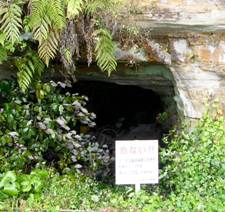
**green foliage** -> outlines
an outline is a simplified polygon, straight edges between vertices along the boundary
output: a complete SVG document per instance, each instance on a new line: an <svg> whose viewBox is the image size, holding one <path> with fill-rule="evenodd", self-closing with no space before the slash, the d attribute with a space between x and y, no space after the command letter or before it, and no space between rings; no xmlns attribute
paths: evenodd
<svg viewBox="0 0 225 212"><path fill-rule="evenodd" d="M107 7L107 5L108 7L110 2L108 2L104 0L90 0L89 2L88 0L86 7L86 11L88 14L92 14L99 10L99 9L103 9Z"/></svg>
<svg viewBox="0 0 225 212"><path fill-rule="evenodd" d="M164 139L168 146L161 151L161 161L164 165L161 175L162 175L161 184L163 189L168 193L172 192L178 195L178 194L185 197L186 194L198 192L201 197L209 196L212 197L220 198L225 201L224 189L225 185L225 180L224 176L225 170L225 122L224 118L219 116L214 118L206 114L195 129L191 132L185 131L178 132L173 136L172 141Z"/></svg>
<svg viewBox="0 0 225 212"><path fill-rule="evenodd" d="M58 47L59 43L59 36L58 32L52 31L50 31L47 36L46 39L41 42L40 41L38 52L40 57L45 63L48 67L50 59L54 59L57 52Z"/></svg>
<svg viewBox="0 0 225 212"><path fill-rule="evenodd" d="M4 61L8 60L7 59L7 53L6 49L0 46L0 64Z"/></svg>
<svg viewBox="0 0 225 212"><path fill-rule="evenodd" d="M86 0L85 11L88 14L93 14L98 13L102 11L105 13L108 12L109 14L113 14L116 10L116 8L119 8L117 7L122 5L120 4L124 1L122 0L115 0L111 1L107 0Z"/></svg>
<svg viewBox="0 0 225 212"><path fill-rule="evenodd" d="M168 141L167 147L162 149L160 155L160 159L163 163L163 168L161 172L160 186L151 186L143 185L142 190L139 194L135 194L132 186L112 186L103 184L83 175L79 174L69 173L65 175L60 175L51 171L49 173L48 184L38 198L33 198L32 195L26 196L20 196L18 193L16 201L18 202L16 207L20 207L20 210L27 209L54 211L58 211L61 209L88 210L117 211L141 211L145 212L158 211L215 211L222 212L225 210L224 179L224 156L225 122L224 118L220 117L213 118L208 115L206 115L192 132L183 129L177 132L175 131L165 140ZM15 199L7 199L2 201L2 209L11 209L15 207ZM15 183L15 177L11 171L8 181ZM3 90L7 90L7 85L5 85Z"/></svg>
<svg viewBox="0 0 225 212"><path fill-rule="evenodd" d="M67 17L68 19L72 19L76 18L79 14L80 13L82 12L83 6L85 2L85 0L67 0Z"/></svg>
<svg viewBox="0 0 225 212"><path fill-rule="evenodd" d="M0 182L0 199L6 198L8 196L17 196L19 192L18 191L16 181L16 176L14 172L10 171L7 172L7 173L0 177L2 178Z"/></svg>
<svg viewBox="0 0 225 212"><path fill-rule="evenodd" d="M86 44L86 52L88 60L88 66L92 61L93 46L96 45L95 51L97 63L101 69L109 74L116 69L116 62L113 54L115 49L110 33L105 29L100 29L106 24L103 24L104 20L100 22L101 16L101 12L109 11L117 0L43 0L21 1L23 0L8 1L4 0L0 2L0 62L7 60L7 54L12 54L9 56L18 56L23 58L31 49L35 52L37 51L40 59L48 66L51 60L58 59L57 55L60 55L62 62L65 67L67 72L64 76L74 75L73 71L68 69L75 69L75 54L79 59L79 44ZM29 62L21 58L19 67L18 82L24 92L34 79L36 71L34 61ZM20 45L30 47L25 50L20 48ZM96 35L99 42L95 43ZM72 80L76 77L71 76ZM96 30L97 33L92 34ZM25 63L22 65L22 60Z"/></svg>
<svg viewBox="0 0 225 212"><path fill-rule="evenodd" d="M162 112L164 113L159 113L156 118L157 123L161 124L167 121L169 117L169 114L166 112Z"/></svg>
<svg viewBox="0 0 225 212"><path fill-rule="evenodd" d="M39 44L39 48L38 50L40 58L44 61L47 66L48 66L49 62L50 59L54 59L56 55L58 47L59 41L59 33L65 26L64 6L62 0L52 1L54 0L33 0L32 3L30 21L30 26L33 32L34 38L34 39L38 40Z"/></svg>
<svg viewBox="0 0 225 212"><path fill-rule="evenodd" d="M43 170L41 170L35 169L37 170L33 170L30 174L17 174L13 171L9 171L0 175L0 201L1 201L10 197L16 197L20 194L20 197L26 197L31 194L36 196L36 197L40 196L40 194L46 184L46 180L48 176L48 172Z"/></svg>
<svg viewBox="0 0 225 212"><path fill-rule="evenodd" d="M83 175L77 174L60 175L50 171L49 172L48 184L44 184L45 186L38 198L33 198L33 195L20 196L16 199L17 205L14 204L15 200L7 199L1 204L4 205L3 209L11 209L15 207L20 208L20 210L27 209L40 211L44 209L47 211L60 211L60 209L105 211L135 211L139 212L164 211L179 211L183 212L192 211L214 211L223 212L225 208L224 202L220 198L209 195L202 197L197 191L193 192L188 192L180 194L171 194L165 197L156 192L149 192L146 186L142 186L142 190L139 194L135 194L133 186L125 186L121 187L117 186L112 186L100 183Z"/></svg>
<svg viewBox="0 0 225 212"><path fill-rule="evenodd" d="M112 41L112 38L110 34L107 30L103 29L101 29L95 32L95 33L98 38L98 39L95 50L96 54L97 65L102 69L100 70L106 71L108 72L108 76L110 76L111 72L115 70L117 65L116 60L114 54L115 45L114 44Z"/></svg>
<svg viewBox="0 0 225 212"><path fill-rule="evenodd" d="M68 92L61 95L59 86L65 87L66 83L54 83L36 84L36 92L32 89L25 95L21 93L15 83L4 81L0 83L0 93L2 99L0 117L0 171L17 170L28 171L33 167L40 167L44 164L55 166L60 171L65 172L71 169L94 174L102 168L103 172L111 161L107 147L101 147L94 141L90 135L82 133L81 127L91 128L95 126L94 120L96 115L88 112L84 107L88 98L84 96L75 95Z"/></svg>
<svg viewBox="0 0 225 212"><path fill-rule="evenodd" d="M115 187L97 182L94 180L85 176L76 174L69 174L60 176L54 173L48 180L49 182L41 196L41 197L35 200L30 197L25 201L24 208L29 209L43 210L50 211L54 209L58 211L61 209L86 210L90 210L91 209L97 211L101 208L105 208L108 211L113 211L113 208L119 209L119 211L141 211L142 208L148 204L152 209L159 209L161 205L161 197L154 195L150 195L144 191L137 195L134 194L134 190L130 187ZM4 204L10 206L11 201L4 201ZM24 202L20 197L19 202Z"/></svg>
<svg viewBox="0 0 225 212"><path fill-rule="evenodd" d="M20 87L23 92L26 92L34 80L40 80L41 76L45 69L45 65L44 64L36 54L35 52L31 51L29 51L24 57L19 59L16 61L16 65L19 71L17 73L18 78L18 82Z"/></svg>
<svg viewBox="0 0 225 212"><path fill-rule="evenodd" d="M21 193L30 194L36 195L38 197L46 185L47 184L46 180L48 176L48 172L45 170L34 169L30 174L21 174L17 176L17 180L20 186L20 191Z"/></svg>
<svg viewBox="0 0 225 212"><path fill-rule="evenodd" d="M20 37L20 32L22 28L22 9L19 3L18 4L14 3L4 2L0 3L0 18L1 16L0 23L0 32L2 31L6 36L6 40L7 40L14 44L17 40L18 42Z"/></svg>

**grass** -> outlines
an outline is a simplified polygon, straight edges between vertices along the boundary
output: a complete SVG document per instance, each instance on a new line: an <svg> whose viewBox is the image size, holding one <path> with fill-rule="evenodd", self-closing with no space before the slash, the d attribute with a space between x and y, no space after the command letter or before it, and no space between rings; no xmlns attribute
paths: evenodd
<svg viewBox="0 0 225 212"><path fill-rule="evenodd" d="M172 211L212 211L225 212L225 204L220 197L217 198L209 196L201 197L197 192L183 193L178 195L172 194L165 196L159 194L157 186L154 188L150 185L145 185L140 193L136 194L134 192L134 186L119 186L103 184L85 176L81 175L61 175L51 172L45 188L40 195L35 195L31 194L28 198L16 198L8 199L4 202L2 202L2 211L15 211L14 209L19 209L16 211L20 212L44 211L49 212L63 211L70 212L70 210L98 211L103 212L117 212L130 211L135 212Z"/></svg>
<svg viewBox="0 0 225 212"><path fill-rule="evenodd" d="M40 211L44 209L47 211L59 211L59 209L88 210L98 210L102 209L109 211L124 211L125 209L128 211L138 211L142 209L151 198L151 196L144 191L139 194L140 195L135 195L134 191L133 186L116 186L103 184L96 181L87 177L80 175L65 175L61 176L55 173L50 176L48 183L46 187L40 196L31 195L25 200L21 198L17 199L9 199L4 202L4 210L9 210L13 208L20 208L20 210L24 209L24 211L31 211L35 210Z"/></svg>

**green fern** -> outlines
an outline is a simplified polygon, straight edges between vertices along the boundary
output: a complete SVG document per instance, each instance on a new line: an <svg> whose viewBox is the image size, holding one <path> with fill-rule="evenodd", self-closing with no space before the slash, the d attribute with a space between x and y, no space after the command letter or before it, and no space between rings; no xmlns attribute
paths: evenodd
<svg viewBox="0 0 225 212"><path fill-rule="evenodd" d="M38 52L40 57L45 63L47 66L49 63L50 59L54 59L58 49L59 38L59 34L65 25L66 21L65 22L64 11L64 2L61 0L33 0L32 3L31 14L31 18L30 25L32 30L34 34L34 39L38 40L39 41L39 45Z"/></svg>
<svg viewBox="0 0 225 212"><path fill-rule="evenodd" d="M101 10L105 8L107 8L107 6L109 6L110 1L104 0L89 0L86 5L86 9L85 9L88 14L93 14L99 10Z"/></svg>
<svg viewBox="0 0 225 212"><path fill-rule="evenodd" d="M56 30L62 30L66 25L65 8L65 0L50 0L47 6L47 14L49 18L51 21L51 26Z"/></svg>
<svg viewBox="0 0 225 212"><path fill-rule="evenodd" d="M25 93L32 83L33 82L36 80L34 79L38 80L41 76L44 70L45 70L45 66L44 64L35 53L31 51L25 57L21 59L16 61L16 65L19 71L17 73L17 77L18 83L22 91Z"/></svg>
<svg viewBox="0 0 225 212"><path fill-rule="evenodd" d="M85 0L67 0L67 18L69 19L73 19L79 15L79 14L82 10Z"/></svg>
<svg viewBox="0 0 225 212"><path fill-rule="evenodd" d="M115 70L116 70L117 64L115 56L114 57L115 46L112 40L112 37L109 32L105 29L101 29L95 32L95 33L98 38L95 49L96 57L97 64L102 71L106 71L108 72L108 76L110 76L111 72Z"/></svg>
<svg viewBox="0 0 225 212"><path fill-rule="evenodd" d="M59 50L59 43L69 43L74 44L72 49L67 45L64 46L66 51L65 59L67 63L75 64L71 62L73 58L75 46L79 47L78 39L86 41L88 58L91 58L92 52L92 45L96 37L97 39L95 50L97 64L101 69L103 71L107 71L109 76L116 67L117 63L114 54L115 46L112 40L112 37L106 29L97 30L91 37L94 27L100 27L94 24L93 26L94 20L98 20L99 15L103 12L108 11L112 4L115 0L0 0L0 45L4 48L0 48L0 61L7 59L7 53L13 54L15 49L19 52L23 54L27 44L31 44L20 35L22 31L33 35L33 39L38 42L38 54L32 53L27 53L20 59L15 62L18 69L18 81L22 90L25 92L35 78L35 76L40 76L43 71L45 66L44 63L48 66L51 59L55 58ZM67 37L63 36L63 32L67 30ZM73 22L74 24L67 28L69 22ZM78 33L82 33L83 38L80 39L81 36L77 36ZM21 41L20 45L15 46L17 41ZM31 46L35 49L36 45Z"/></svg>
<svg viewBox="0 0 225 212"><path fill-rule="evenodd" d="M20 39L20 31L22 28L22 17L21 19L22 14L22 10L20 6L15 3L10 3L6 2L0 4L0 31L4 32L6 36L6 40L10 41L13 44Z"/></svg>
<svg viewBox="0 0 225 212"><path fill-rule="evenodd" d="M50 31L46 39L42 41L39 45L38 52L39 56L45 63L48 67L50 59L54 59L56 54L57 54L59 43L59 35L58 33L54 31Z"/></svg>

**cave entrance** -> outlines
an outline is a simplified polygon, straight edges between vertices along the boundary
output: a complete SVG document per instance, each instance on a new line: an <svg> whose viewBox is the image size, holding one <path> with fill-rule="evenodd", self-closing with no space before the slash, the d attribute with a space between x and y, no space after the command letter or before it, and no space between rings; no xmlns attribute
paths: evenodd
<svg viewBox="0 0 225 212"><path fill-rule="evenodd" d="M163 132L163 128L159 122L159 117L165 110L163 102L158 94L151 90L131 85L119 85L114 83L97 81L88 81L79 81L73 85L73 90L76 92L87 96L89 99L87 107L89 111L93 112L97 115L96 122L96 127L95 131L99 140L108 138L109 141L116 140L150 139L160 139ZM101 143L109 143L104 141Z"/></svg>

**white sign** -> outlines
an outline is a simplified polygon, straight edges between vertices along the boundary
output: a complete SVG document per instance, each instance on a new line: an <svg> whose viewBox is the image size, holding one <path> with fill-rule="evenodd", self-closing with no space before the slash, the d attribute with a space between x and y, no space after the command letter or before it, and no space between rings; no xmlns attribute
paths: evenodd
<svg viewBox="0 0 225 212"><path fill-rule="evenodd" d="M141 184L154 184L158 183L158 140L132 140L130 141L116 141L116 184L136 184L138 189Z"/></svg>

